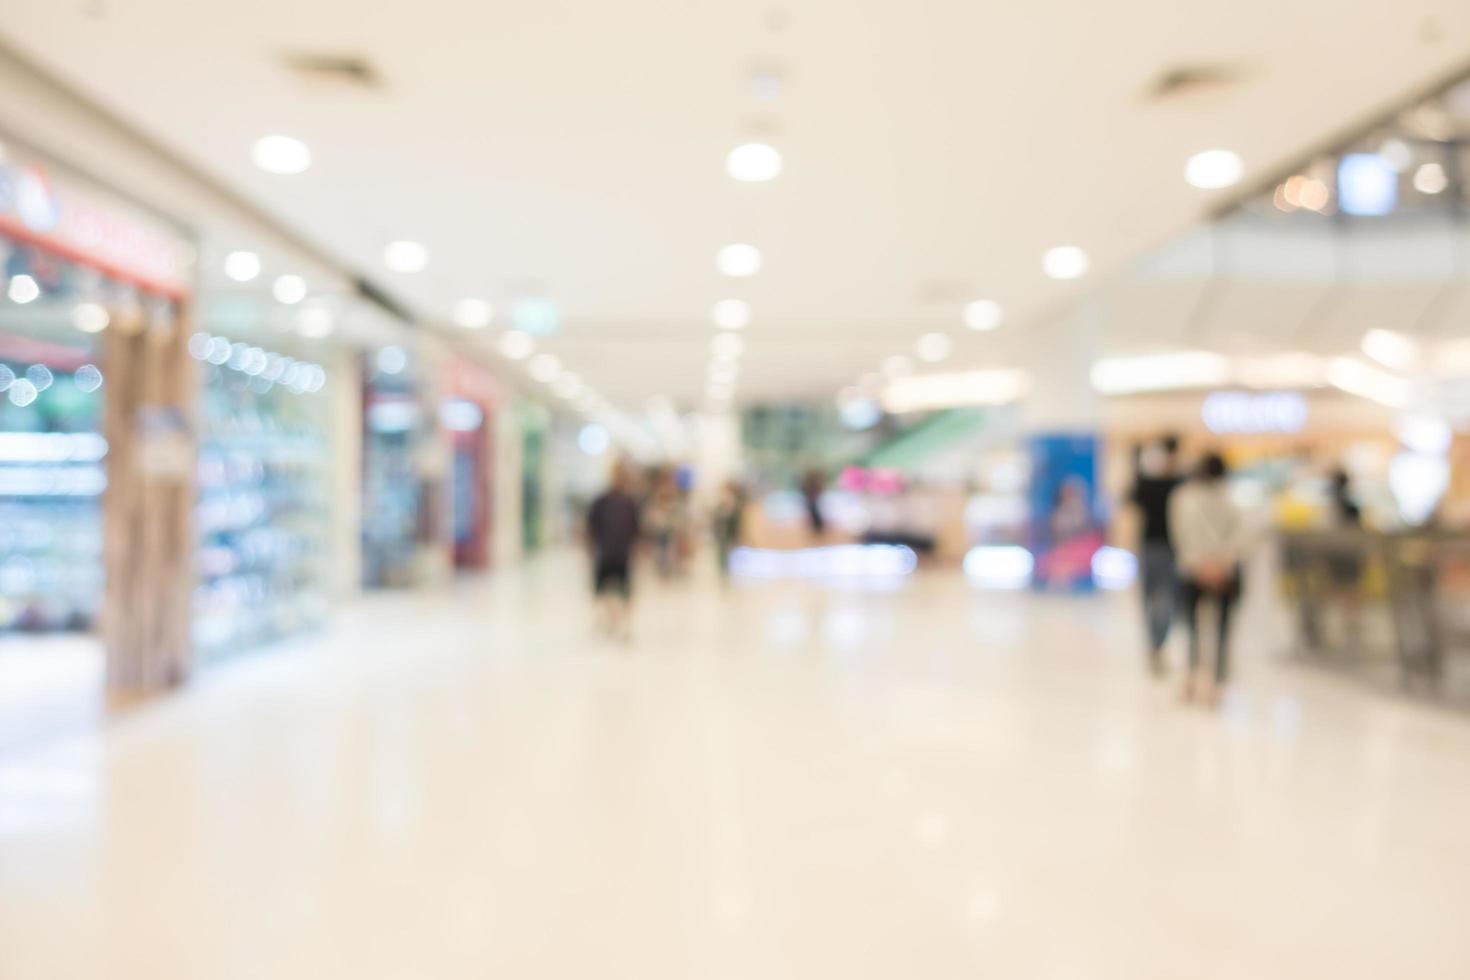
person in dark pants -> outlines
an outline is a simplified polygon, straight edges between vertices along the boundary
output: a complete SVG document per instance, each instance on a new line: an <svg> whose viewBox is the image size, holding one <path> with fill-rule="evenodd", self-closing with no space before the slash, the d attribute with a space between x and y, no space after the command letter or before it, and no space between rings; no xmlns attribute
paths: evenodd
<svg viewBox="0 0 1470 980"><path fill-rule="evenodd" d="M743 518L746 501L745 491L736 480L728 480L723 487L713 515L712 528L715 540L721 580L728 580L731 554L741 541Z"/></svg>
<svg viewBox="0 0 1470 980"><path fill-rule="evenodd" d="M601 626L608 635L625 640L631 637L632 559L640 531L639 507L632 494L632 474L627 464L620 460L614 467L609 488L593 502L587 517L587 539L592 553L594 572L594 593L601 607Z"/></svg>
<svg viewBox="0 0 1470 980"><path fill-rule="evenodd" d="M1215 606L1217 618L1214 682L1203 694L1208 703L1217 703L1229 674L1228 640L1231 621L1241 592L1241 563L1246 542L1243 516L1230 498L1227 467L1221 455L1211 453L1202 460L1197 477L1178 489L1169 502L1170 535L1176 550L1184 612L1190 630L1189 671L1183 690L1185 700L1192 700L1196 692L1196 675L1201 657L1200 611L1207 601Z"/></svg>
<svg viewBox="0 0 1470 980"><path fill-rule="evenodd" d="M1140 553L1141 587L1148 636L1150 669L1157 674L1164 671L1163 649L1175 616L1179 587L1174 550L1170 535L1168 515L1170 499L1183 480L1178 467L1179 442L1177 436L1167 435L1156 446L1138 453L1135 480L1128 499L1141 511L1142 529Z"/></svg>
<svg viewBox="0 0 1470 980"><path fill-rule="evenodd" d="M826 480L822 473L814 470L807 473L801 484L801 490L807 513L810 534L814 544L822 544L825 538L825 519L820 506L820 501L826 485Z"/></svg>

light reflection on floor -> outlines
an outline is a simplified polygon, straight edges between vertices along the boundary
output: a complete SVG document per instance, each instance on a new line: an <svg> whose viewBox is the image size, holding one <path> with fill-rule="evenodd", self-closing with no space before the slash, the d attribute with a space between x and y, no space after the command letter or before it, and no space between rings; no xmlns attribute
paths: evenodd
<svg viewBox="0 0 1470 980"><path fill-rule="evenodd" d="M1465 870L1470 862L1470 720L1385 698L1273 657L1267 627L1244 624L1239 686L1218 715L1178 704L1174 686L1144 676L1131 596L1080 598L978 593L957 576L922 571L897 592L856 591L803 582L642 584L634 643L596 640L577 563L555 556L522 573L432 596L371 598L343 617L329 640L224 666L190 691L110 725L0 762L0 977L178 978L590 977L1157 978L1470 976Z"/></svg>
<svg viewBox="0 0 1470 980"><path fill-rule="evenodd" d="M43 747L59 738L93 731L106 714L103 687L104 662L100 645L93 637L79 634L0 634L0 761Z"/></svg>

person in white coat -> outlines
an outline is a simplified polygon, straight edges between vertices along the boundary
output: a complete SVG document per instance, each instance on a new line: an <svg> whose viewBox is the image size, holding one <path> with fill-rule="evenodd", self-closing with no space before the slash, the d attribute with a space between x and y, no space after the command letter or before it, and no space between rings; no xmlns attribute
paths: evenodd
<svg viewBox="0 0 1470 980"><path fill-rule="evenodd" d="M1181 585L1182 610L1189 629L1189 669L1183 693L1187 701L1195 696L1201 644L1200 609L1205 602L1213 603L1217 611L1214 683L1205 689L1205 700L1215 703L1229 676L1228 642L1232 617L1241 592L1241 565L1246 544L1244 515L1230 498L1227 467L1222 457L1213 453L1204 456L1195 477L1176 491L1169 500L1169 530L1175 551Z"/></svg>

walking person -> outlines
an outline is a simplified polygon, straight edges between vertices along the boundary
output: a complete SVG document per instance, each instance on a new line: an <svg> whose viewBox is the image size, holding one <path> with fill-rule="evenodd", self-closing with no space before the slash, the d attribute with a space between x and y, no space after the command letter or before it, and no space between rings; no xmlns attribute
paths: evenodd
<svg viewBox="0 0 1470 980"><path fill-rule="evenodd" d="M821 508L821 498L826 488L826 478L819 470L811 470L801 480L801 492L806 510L810 538L813 545L824 544L826 533L826 520Z"/></svg>
<svg viewBox="0 0 1470 980"><path fill-rule="evenodd" d="M1149 667L1154 674L1161 674L1165 671L1164 647L1173 623L1179 596L1179 582L1169 524L1169 502L1183 480L1178 463L1179 439L1168 434L1155 445L1139 451L1136 458L1136 472L1129 499L1140 511L1142 519L1140 554L1142 595L1149 646Z"/></svg>
<svg viewBox="0 0 1470 980"><path fill-rule="evenodd" d="M631 639L631 605L632 595L631 564L640 531L639 506L632 494L632 472L627 462L619 461L613 467L609 488L593 502L587 517L587 537L593 560L595 598L599 605L600 626L609 636L624 640Z"/></svg>
<svg viewBox="0 0 1470 980"><path fill-rule="evenodd" d="M1205 703L1217 704L1229 675L1229 638L1231 621L1241 593L1241 562L1244 556L1245 528L1243 516L1229 496L1228 469L1221 455L1212 452L1203 458L1196 477L1176 490L1169 503L1169 526L1182 584L1183 611L1189 628L1189 672L1182 692L1185 700L1194 700L1201 652L1200 608L1208 602L1216 611L1216 642L1214 680L1200 691Z"/></svg>
<svg viewBox="0 0 1470 980"><path fill-rule="evenodd" d="M731 554L741 541L743 517L746 501L745 492L738 482L732 479L723 486L713 514L712 527L716 545L717 559L722 580L728 580Z"/></svg>
<svg viewBox="0 0 1470 980"><path fill-rule="evenodd" d="M1344 468L1338 467L1330 474L1331 526L1338 534L1331 543L1326 565L1330 581L1330 593L1342 612L1342 637L1341 648L1353 654L1361 652L1362 636L1362 583L1366 540L1362 512L1355 499L1351 478ZM1314 632L1320 641L1321 630L1319 622Z"/></svg>
<svg viewBox="0 0 1470 980"><path fill-rule="evenodd" d="M685 530L685 503L674 469L662 471L655 479L653 489L646 503L643 524L654 551L655 567L661 578L672 579L680 572L682 567L680 551Z"/></svg>

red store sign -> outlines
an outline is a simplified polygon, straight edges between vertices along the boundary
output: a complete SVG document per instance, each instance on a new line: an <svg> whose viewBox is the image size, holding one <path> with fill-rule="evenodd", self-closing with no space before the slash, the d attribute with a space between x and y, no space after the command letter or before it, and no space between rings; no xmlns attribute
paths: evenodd
<svg viewBox="0 0 1470 980"><path fill-rule="evenodd" d="M188 292L194 250L181 234L167 224L141 210L57 175L39 164L13 159L0 161L0 234L56 254L67 260L92 267L146 291L178 300Z"/></svg>

